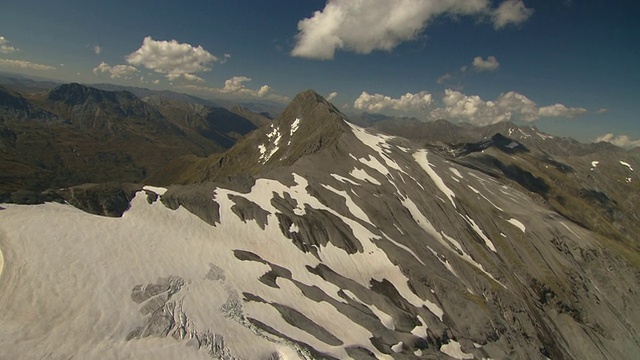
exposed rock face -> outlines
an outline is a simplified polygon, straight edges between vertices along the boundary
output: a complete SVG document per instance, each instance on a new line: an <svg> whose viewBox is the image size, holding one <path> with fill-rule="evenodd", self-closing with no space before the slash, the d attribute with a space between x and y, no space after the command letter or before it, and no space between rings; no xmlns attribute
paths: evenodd
<svg viewBox="0 0 640 360"><path fill-rule="evenodd" d="M640 166L633 157L610 160L555 155L504 134L452 145L442 142L426 149L407 140L348 124L342 114L312 91L300 94L277 120L244 138L198 174L213 183L155 188L148 185L139 191L122 217L105 222L62 205L44 204L29 209L5 204L1 243L10 250L25 247L36 254L50 239L26 241L28 229L47 215L55 222L66 215L112 231L89 255L79 250L88 246L85 238L53 228L48 236L56 240L66 233L76 258L65 265L73 272L85 268L87 263L116 262L107 273L88 272L86 281L102 279L131 325L121 335L128 345L113 342L114 351L142 345L144 337L157 337L162 344L185 343L184 358L205 352L214 358L315 358L398 359L421 358L448 359L632 359L640 350L640 257L633 236L637 211L620 193L633 197ZM12 310L21 292L0 303L0 321L12 324ZM53 264L42 263L54 282L61 281ZM623 176L633 179L608 186L606 180ZM12 263L7 261L9 281L13 281ZM31 268L26 263L20 271L27 276Z"/></svg>

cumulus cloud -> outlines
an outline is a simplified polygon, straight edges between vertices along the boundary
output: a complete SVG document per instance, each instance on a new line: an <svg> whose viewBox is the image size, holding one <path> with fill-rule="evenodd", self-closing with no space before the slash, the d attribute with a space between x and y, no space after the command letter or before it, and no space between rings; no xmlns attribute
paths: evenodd
<svg viewBox="0 0 640 360"><path fill-rule="evenodd" d="M7 44L10 42L3 36L0 36L0 53L8 54L9 53L17 52L20 50L16 48Z"/></svg>
<svg viewBox="0 0 640 360"><path fill-rule="evenodd" d="M223 94L231 94L249 97L262 98L281 102L285 102L289 100L289 98L285 96L279 95L273 92L272 88L266 84L261 86L258 90L251 89L246 87L244 84L253 80L249 77L243 76L235 76L226 80L224 86L220 88L203 86L187 85L180 86L180 88L193 91L200 92Z"/></svg>
<svg viewBox="0 0 640 360"><path fill-rule="evenodd" d="M220 91L225 92L241 92L252 91L245 87L244 83L251 81L251 78L244 76L235 76L225 81L224 88Z"/></svg>
<svg viewBox="0 0 640 360"><path fill-rule="evenodd" d="M1 59L0 57L0 67L6 67L26 69L37 70L55 70L56 68L52 66L34 63L27 61L21 60Z"/></svg>
<svg viewBox="0 0 640 360"><path fill-rule="evenodd" d="M119 65L111 66L104 62L103 62L93 69L93 74L98 75L101 73L105 73L109 74L110 78L114 79L123 78L128 79L139 70L134 67L129 65Z"/></svg>
<svg viewBox="0 0 640 360"><path fill-rule="evenodd" d="M435 109L429 113L428 118L433 119L445 119L469 122L479 125L486 125L506 121L534 121L544 117L572 118L588 112L583 108L568 107L561 104L539 107L535 102L523 95L513 91L501 94L495 101L485 101L476 95L466 95L458 91L446 89L442 101L443 106Z"/></svg>
<svg viewBox="0 0 640 360"><path fill-rule="evenodd" d="M532 10L525 7L521 0L505 0L497 9L491 9L489 0L372 0L364 1L342 0L329 0L321 11L317 11L310 17L299 21L295 47L291 52L292 56L324 60L333 59L337 48L363 54L368 54L375 50L390 51L402 42L413 40L420 36L432 20L442 15L459 16L475 16L479 18L491 17L496 29L501 28L509 24L519 24L531 16Z"/></svg>
<svg viewBox="0 0 640 360"><path fill-rule="evenodd" d="M583 114L587 112L587 110L583 108L574 108L568 107L562 104L555 104L548 106L540 107L538 111L541 117L552 117L573 118Z"/></svg>
<svg viewBox="0 0 640 360"><path fill-rule="evenodd" d="M487 0L450 0L446 1L402 0L393 1L381 0L362 1L344 0L329 0L322 11L316 11L312 17L301 20L298 24L299 33L296 38L296 44L291 53L294 56L319 59L332 59L336 49L343 49L367 54L375 50L384 50L389 51L404 41L415 39L425 28L428 22L437 16L445 14L458 15L469 15L482 13L488 6Z"/></svg>
<svg viewBox="0 0 640 360"><path fill-rule="evenodd" d="M102 50L101 47L96 45L95 47L94 45L93 52L97 55L101 54Z"/></svg>
<svg viewBox="0 0 640 360"><path fill-rule="evenodd" d="M338 94L337 92L332 92L326 96L326 100L329 101L333 100Z"/></svg>
<svg viewBox="0 0 640 360"><path fill-rule="evenodd" d="M629 148L640 147L640 139L632 140L629 136L625 135L620 135L616 136L612 133L608 133L597 138L594 142L607 142L617 146L625 148Z"/></svg>
<svg viewBox="0 0 640 360"><path fill-rule="evenodd" d="M478 56L473 59L472 65L477 72L494 71L498 69L500 65L496 58L493 56L489 56L486 60L479 56Z"/></svg>
<svg viewBox="0 0 640 360"><path fill-rule="evenodd" d="M199 72L210 71L213 64L221 60L200 46L196 47L186 43L180 43L175 40L167 41L157 41L147 36L143 41L142 46L137 50L126 57L127 62L132 65L139 66L143 66L156 72L164 74L171 82L181 78L188 81L201 81L201 78L193 74Z"/></svg>
<svg viewBox="0 0 640 360"><path fill-rule="evenodd" d="M425 91L420 92L415 94L407 93L398 98L392 98L388 96L380 94L370 94L364 90L354 103L354 108L370 112L379 112L388 109L394 110L405 113L418 111L427 109L433 102L432 94Z"/></svg>
<svg viewBox="0 0 640 360"><path fill-rule="evenodd" d="M522 0L506 0L499 5L492 15L494 27L496 29L500 29L510 24L518 25L526 21L533 14L534 10L526 7Z"/></svg>

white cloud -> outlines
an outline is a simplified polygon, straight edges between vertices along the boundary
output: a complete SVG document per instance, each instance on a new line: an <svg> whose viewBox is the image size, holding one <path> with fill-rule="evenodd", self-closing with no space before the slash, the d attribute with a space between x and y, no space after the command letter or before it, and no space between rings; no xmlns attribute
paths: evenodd
<svg viewBox="0 0 640 360"><path fill-rule="evenodd" d="M128 55L126 59L129 64L139 66L143 66L147 68L166 75L169 80L173 81L181 78L188 81L201 81L201 78L192 74L197 72L210 71L214 62L220 61L219 58L206 51L202 46L195 47L186 43L179 43L175 40L167 41L158 41L154 40L150 37L146 37L143 41L142 46L134 52Z"/></svg>
<svg viewBox="0 0 640 360"><path fill-rule="evenodd" d="M96 45L95 47L94 45L93 52L97 55L101 54L102 50L101 47Z"/></svg>
<svg viewBox="0 0 640 360"><path fill-rule="evenodd" d="M553 104L555 105L546 106L539 108L539 113L541 117L552 117L573 118L583 114L587 112L587 110L583 108L573 108L567 107L562 104Z"/></svg>
<svg viewBox="0 0 640 360"><path fill-rule="evenodd" d="M10 42L3 36L0 36L0 53L8 54L9 53L17 52L20 50L16 48L7 44Z"/></svg>
<svg viewBox="0 0 640 360"><path fill-rule="evenodd" d="M436 82L441 85L450 80L453 79L454 76L449 73L445 73L445 74L439 77Z"/></svg>
<svg viewBox="0 0 640 360"><path fill-rule="evenodd" d="M513 91L501 94L495 101L485 101L476 95L466 95L458 91L446 89L442 102L444 106L435 109L428 114L428 119L445 119L469 122L478 125L486 125L506 121L534 121L544 117L572 118L588 112L583 108L574 108L559 104L548 106L540 107L530 99L523 95Z"/></svg>
<svg viewBox="0 0 640 360"><path fill-rule="evenodd" d="M625 148L629 148L640 147L640 139L632 140L629 136L625 135L620 135L616 136L612 133L608 133L597 138L594 142L608 142L614 145Z"/></svg>
<svg viewBox="0 0 640 360"><path fill-rule="evenodd" d="M330 95L329 93L325 99L328 101L332 101L338 94L337 92L331 92Z"/></svg>
<svg viewBox="0 0 640 360"><path fill-rule="evenodd" d="M596 111L594 112L597 114L603 114L609 111L608 110L607 108L601 108Z"/></svg>
<svg viewBox="0 0 640 360"><path fill-rule="evenodd" d="M22 60L18 60L4 59L0 58L0 67L6 67L26 69L37 70L55 70L56 68L52 66L34 63L27 61Z"/></svg>
<svg viewBox="0 0 640 360"><path fill-rule="evenodd" d="M123 78L128 79L139 70L134 67L129 65L119 65L111 66L104 62L103 62L92 70L95 75L99 75L101 73L105 73L109 74L110 78L114 79Z"/></svg>
<svg viewBox="0 0 640 360"><path fill-rule="evenodd" d="M506 0L500 4L498 8L492 13L494 28L496 29L500 29L510 24L518 25L526 21L533 14L534 10L526 7L522 0Z"/></svg>
<svg viewBox="0 0 640 360"><path fill-rule="evenodd" d="M388 96L380 94L370 94L365 91L364 90L354 103L354 108L370 112L379 112L388 109L408 113L427 109L433 102L433 98L431 94L425 91L420 92L415 94L407 93L398 98L392 98Z"/></svg>
<svg viewBox="0 0 640 360"><path fill-rule="evenodd" d="M489 56L486 60L479 56L478 56L473 59L472 65L477 72L494 71L498 69L500 65L496 58L493 56Z"/></svg>
<svg viewBox="0 0 640 360"><path fill-rule="evenodd" d="M291 52L292 56L324 60L333 59L337 49L367 54L375 50L390 51L402 42L416 39L423 33L430 21L440 16L474 16L480 18L491 17L496 29L511 23L521 23L531 15L532 10L525 7L521 0L506 0L496 9L491 9L489 0L371 0L365 1L343 0L328 0L322 11L317 11L310 17L299 21L295 47Z"/></svg>
<svg viewBox="0 0 640 360"><path fill-rule="evenodd" d="M263 97L265 96L273 90L267 85L264 85L260 87L256 94L259 97Z"/></svg>
<svg viewBox="0 0 640 360"><path fill-rule="evenodd" d="M222 92L230 92L228 93L236 92L251 91L245 87L244 83L251 81L251 78L244 76L235 76L225 81L224 89L221 89Z"/></svg>
<svg viewBox="0 0 640 360"><path fill-rule="evenodd" d="M244 76L235 76L225 81L224 87L220 88L191 85L187 85L179 86L180 88L197 92L238 95L247 97L262 98L281 102L285 102L289 100L288 97L274 93L271 87L267 85L263 85L257 90L246 88L245 83L251 81L251 78Z"/></svg>

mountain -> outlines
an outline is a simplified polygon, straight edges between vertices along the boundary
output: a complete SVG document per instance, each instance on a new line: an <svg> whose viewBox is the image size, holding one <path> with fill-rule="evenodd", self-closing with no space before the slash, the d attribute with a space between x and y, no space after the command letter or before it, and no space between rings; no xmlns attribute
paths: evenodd
<svg viewBox="0 0 640 360"><path fill-rule="evenodd" d="M635 236L637 208L631 205L638 192L637 160L625 152L612 152L623 157L594 158L597 154L556 156L507 133L455 142L438 141L427 144L350 124L339 110L313 91L301 92L274 121L244 136L223 154L165 166L163 184L150 177L148 185L126 185L122 189L85 187L74 205L92 211L109 206L121 217L99 217L67 204L50 203L28 206L1 204L0 245L5 261L0 280L0 349L7 358L132 358L303 359L633 359L640 349L640 254ZM574 207L582 211L584 219L573 219ZM440 122L443 131L455 128Z"/></svg>
<svg viewBox="0 0 640 360"><path fill-rule="evenodd" d="M106 91L78 84L64 84L45 91L19 93L0 86L0 163L5 170L0 175L0 199L10 200L15 191L39 191L88 183L115 182L139 182L166 162L184 156L204 156L220 152L230 147L242 136L254 130L256 126L250 121L225 109L155 97L144 101L128 91Z"/></svg>
<svg viewBox="0 0 640 360"><path fill-rule="evenodd" d="M343 120L344 116L330 103L312 90L298 94L281 115L267 126L242 138L230 149L220 155L216 154L206 159L194 160L191 166L185 168L185 161L173 161L158 171L160 176L150 176L148 182L159 185L197 183L216 181L235 176L257 176L274 168L293 164L303 157L333 146L349 128Z"/></svg>

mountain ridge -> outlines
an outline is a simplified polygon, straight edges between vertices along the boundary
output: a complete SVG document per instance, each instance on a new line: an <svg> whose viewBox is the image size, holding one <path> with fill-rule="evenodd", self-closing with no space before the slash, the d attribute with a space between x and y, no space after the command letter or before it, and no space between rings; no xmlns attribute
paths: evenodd
<svg viewBox="0 0 640 360"><path fill-rule="evenodd" d="M344 115L314 91L300 93L277 119L243 137L224 153L187 162L180 158L162 172L183 177L184 185L166 178L167 187L129 184L120 188L84 187L81 191L67 189L76 199L74 205L98 214L103 207L113 207L115 218L94 217L63 203L22 206L3 203L0 246L19 261L8 261L0 286L28 284L0 294L0 320L8 325L7 340L0 336L0 348L6 348L8 355L36 357L45 350L61 356L96 357L95 349L108 348L117 357L143 357L155 351L170 351L175 357L331 359L401 359L405 358L506 359L615 359L632 357L640 348L636 334L640 331L640 250L633 234L638 233L636 159L552 155L504 134L458 144L437 143L429 146L348 123ZM27 335L20 322L34 307L44 315L33 320L42 329L57 329ZM93 328L102 328L111 336L94 336ZM62 251L74 254L69 259L49 255ZM49 287L28 285L40 283L45 273ZM2 344L26 341L33 345L8 346ZM91 317L99 309L110 316Z"/></svg>

